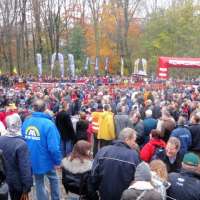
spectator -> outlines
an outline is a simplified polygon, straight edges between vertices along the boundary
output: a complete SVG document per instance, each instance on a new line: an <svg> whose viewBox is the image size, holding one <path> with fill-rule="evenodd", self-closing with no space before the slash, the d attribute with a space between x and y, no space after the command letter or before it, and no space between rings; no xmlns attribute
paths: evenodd
<svg viewBox="0 0 200 200"><path fill-rule="evenodd" d="M113 143L115 144L104 147L96 154L92 168L92 176L90 180L90 188L91 192L99 191L100 198L104 200L119 200L123 191L129 186L132 180L134 180L135 169L139 162L139 158L138 154L136 150L134 150L136 144L135 142L136 138L136 134L134 130L130 128L125 128L120 132L118 141Z"/></svg>
<svg viewBox="0 0 200 200"><path fill-rule="evenodd" d="M169 176L169 180L172 186L168 189L167 193L169 197L168 198L169 200L173 199L180 200L199 200L200 198L200 189L199 191L200 185L200 176L198 172L198 167L200 163L199 157L196 154L192 153L186 153L183 159L182 166L180 173L170 173Z"/></svg>
<svg viewBox="0 0 200 200"><path fill-rule="evenodd" d="M152 178L150 169L148 165L144 162L143 162L139 164L136 169L134 181L129 187L129 188L124 191L122 195L121 200L136 200L140 199L147 200L162 200L162 198L160 194L154 189L154 187L151 182L151 178Z"/></svg>
<svg viewBox="0 0 200 200"><path fill-rule="evenodd" d="M191 125L189 127L190 133L191 131L192 140L192 144L190 150L194 152L200 157L200 116L198 114L194 114L193 116L192 114L190 121Z"/></svg>
<svg viewBox="0 0 200 200"><path fill-rule="evenodd" d="M32 166L32 169L34 176L36 184L36 194L38 200L45 200L49 199L48 196L46 189L45 191L44 180L45 176L48 178L51 186L51 196L52 200L60 200L59 184L57 175L55 170L59 167L61 161L60 142L60 136L58 131L55 125L48 114L44 113L46 108L43 100L37 99L34 103L33 107L35 112L32 113L32 116L25 120L22 126L22 132L23 136L26 140L29 148L30 154L30 158Z"/></svg>
<svg viewBox="0 0 200 200"><path fill-rule="evenodd" d="M177 137L180 141L181 145L180 150L180 154L184 156L185 152L186 154L188 150L191 145L192 141L191 134L189 130L185 127L186 121L186 119L182 116L180 116L178 120L177 125L178 125L176 129L173 130L170 136L175 137Z"/></svg>
<svg viewBox="0 0 200 200"><path fill-rule="evenodd" d="M76 141L80 140L84 140L88 141L89 137L88 136L88 132L87 132L89 125L89 121L86 120L86 113L84 112L80 112L80 118L78 122L76 124Z"/></svg>
<svg viewBox="0 0 200 200"><path fill-rule="evenodd" d="M97 138L98 133L99 129L99 122L101 115L102 111L103 113L103 108L102 104L98 104L97 110L96 110L93 112L92 112L91 116L92 120L92 124L93 140L94 141L93 148L93 156L95 156L98 150L99 142Z"/></svg>
<svg viewBox="0 0 200 200"><path fill-rule="evenodd" d="M62 182L65 188L66 193L68 193L68 200L74 199L72 200L87 199L88 197L87 181L91 171L92 163L90 152L91 150L91 144L83 140L79 140L74 146L73 150L70 156L63 159L62 162L63 169L62 178Z"/></svg>
<svg viewBox="0 0 200 200"><path fill-rule="evenodd" d="M150 166L152 175L152 183L154 186L156 191L160 193L162 197L163 200L167 199L166 198L166 188L167 190L170 186L170 183L168 181L168 175L166 166L163 161L159 160L154 160L150 162Z"/></svg>
<svg viewBox="0 0 200 200"><path fill-rule="evenodd" d="M162 136L161 132L155 129L153 129L152 131L151 129L150 137L150 141L146 144L144 146L141 150L140 152L140 156L141 160L148 162L150 162L151 161L153 156L159 156L160 155L154 155L158 152L155 152L160 148L164 150L164 149L166 145L164 141L162 140ZM157 157L153 158L155 159Z"/></svg>
<svg viewBox="0 0 200 200"><path fill-rule="evenodd" d="M145 112L145 116L146 116L143 122L144 124L145 141L146 144L149 140L149 135L152 129L156 129L157 124L157 120L153 118L152 117L152 110L148 109L150 110L146 110Z"/></svg>
<svg viewBox="0 0 200 200"><path fill-rule="evenodd" d="M73 146L73 145L75 142L75 133L70 116L67 112L68 108L68 105L66 101L64 101L62 105L62 110L57 114L55 122L60 134L61 138L61 148L63 157L70 154L72 150Z"/></svg>
<svg viewBox="0 0 200 200"><path fill-rule="evenodd" d="M141 117L140 113L138 111L134 112L136 111L131 111L130 115L130 119L133 125L133 129L136 131L137 137L136 141L139 146L142 146L144 143L145 138L144 131L144 125L142 120Z"/></svg>
<svg viewBox="0 0 200 200"><path fill-rule="evenodd" d="M161 120L160 118L157 125L157 128L156 129L162 132L164 136L164 138L163 138L165 142L167 142L173 129L175 128L176 124L176 123L174 119L167 110L163 109L162 114Z"/></svg>
<svg viewBox="0 0 200 200"><path fill-rule="evenodd" d="M97 137L100 142L100 147L102 147L111 144L112 140L114 140L116 137L114 123L114 115L111 111L111 108L109 104L105 104L104 107L104 111L100 114L99 123L99 128L98 132Z"/></svg>
<svg viewBox="0 0 200 200"><path fill-rule="evenodd" d="M7 183L8 183L11 200L21 200L23 196L27 196L31 189L33 183L31 171L31 165L29 159L29 154L27 145L21 135L21 120L18 114L13 114L8 116L7 116L5 121L7 127L7 131L5 135L0 137L0 148L3 152L3 155L5 159L6 179Z"/></svg>
<svg viewBox="0 0 200 200"><path fill-rule="evenodd" d="M126 113L126 106L119 104L117 109L117 113L114 117L115 128L116 136L117 138L122 129L127 128L125 127L130 127L131 129L132 125L128 115Z"/></svg>
<svg viewBox="0 0 200 200"><path fill-rule="evenodd" d="M164 153L159 157L156 159L160 159L166 164L168 173L173 172L175 172L180 171L181 167L182 157L179 152L180 148L180 140L178 138L174 137L170 137L170 138L167 143Z"/></svg>

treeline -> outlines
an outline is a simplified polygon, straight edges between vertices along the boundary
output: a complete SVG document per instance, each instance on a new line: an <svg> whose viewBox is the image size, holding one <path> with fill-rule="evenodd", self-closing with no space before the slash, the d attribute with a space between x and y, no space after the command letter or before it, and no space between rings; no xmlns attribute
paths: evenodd
<svg viewBox="0 0 200 200"><path fill-rule="evenodd" d="M116 73L120 71L121 60L123 59L126 74L131 73L134 67L134 62L136 58L146 58L148 61L148 70L150 73L155 72L157 61L157 57L161 55L170 56L184 56L199 57L200 53L200 4L198 1L186 0L172 0L167 3L159 4L160 1L130 0L68 0L0 0L0 65L3 72L13 73L15 67L19 73L37 73L36 62L36 54L41 52L43 60L43 74L50 74L51 57L54 52L60 52L64 54L65 60L65 66L67 66L67 54L72 53L75 58L77 72L81 73L87 57L91 57L91 63L89 69L92 74L94 71L94 65L96 57L98 57L101 71L103 72L106 58L109 57L109 73Z"/></svg>

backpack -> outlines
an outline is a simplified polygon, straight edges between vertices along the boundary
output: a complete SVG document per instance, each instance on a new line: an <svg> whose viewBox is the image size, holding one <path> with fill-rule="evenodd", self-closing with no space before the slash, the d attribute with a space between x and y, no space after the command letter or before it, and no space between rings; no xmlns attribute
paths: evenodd
<svg viewBox="0 0 200 200"><path fill-rule="evenodd" d="M165 148L158 145L154 145L155 149L151 159L152 160L160 159L164 156Z"/></svg>

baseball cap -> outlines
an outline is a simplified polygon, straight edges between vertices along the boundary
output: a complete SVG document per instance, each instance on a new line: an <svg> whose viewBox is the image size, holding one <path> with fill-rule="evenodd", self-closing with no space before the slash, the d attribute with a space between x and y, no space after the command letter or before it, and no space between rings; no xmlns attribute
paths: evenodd
<svg viewBox="0 0 200 200"><path fill-rule="evenodd" d="M200 160L198 156L196 154L192 153L188 153L184 155L183 162L185 164L193 166L198 166L200 164Z"/></svg>

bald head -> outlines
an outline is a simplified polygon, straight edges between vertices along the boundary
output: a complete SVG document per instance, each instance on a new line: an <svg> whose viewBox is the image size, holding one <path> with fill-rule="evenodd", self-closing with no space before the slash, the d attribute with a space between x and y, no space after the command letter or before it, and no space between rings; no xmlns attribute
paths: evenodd
<svg viewBox="0 0 200 200"><path fill-rule="evenodd" d="M40 99L36 99L33 104L34 111L39 112L44 112L46 108L46 106L44 100Z"/></svg>

